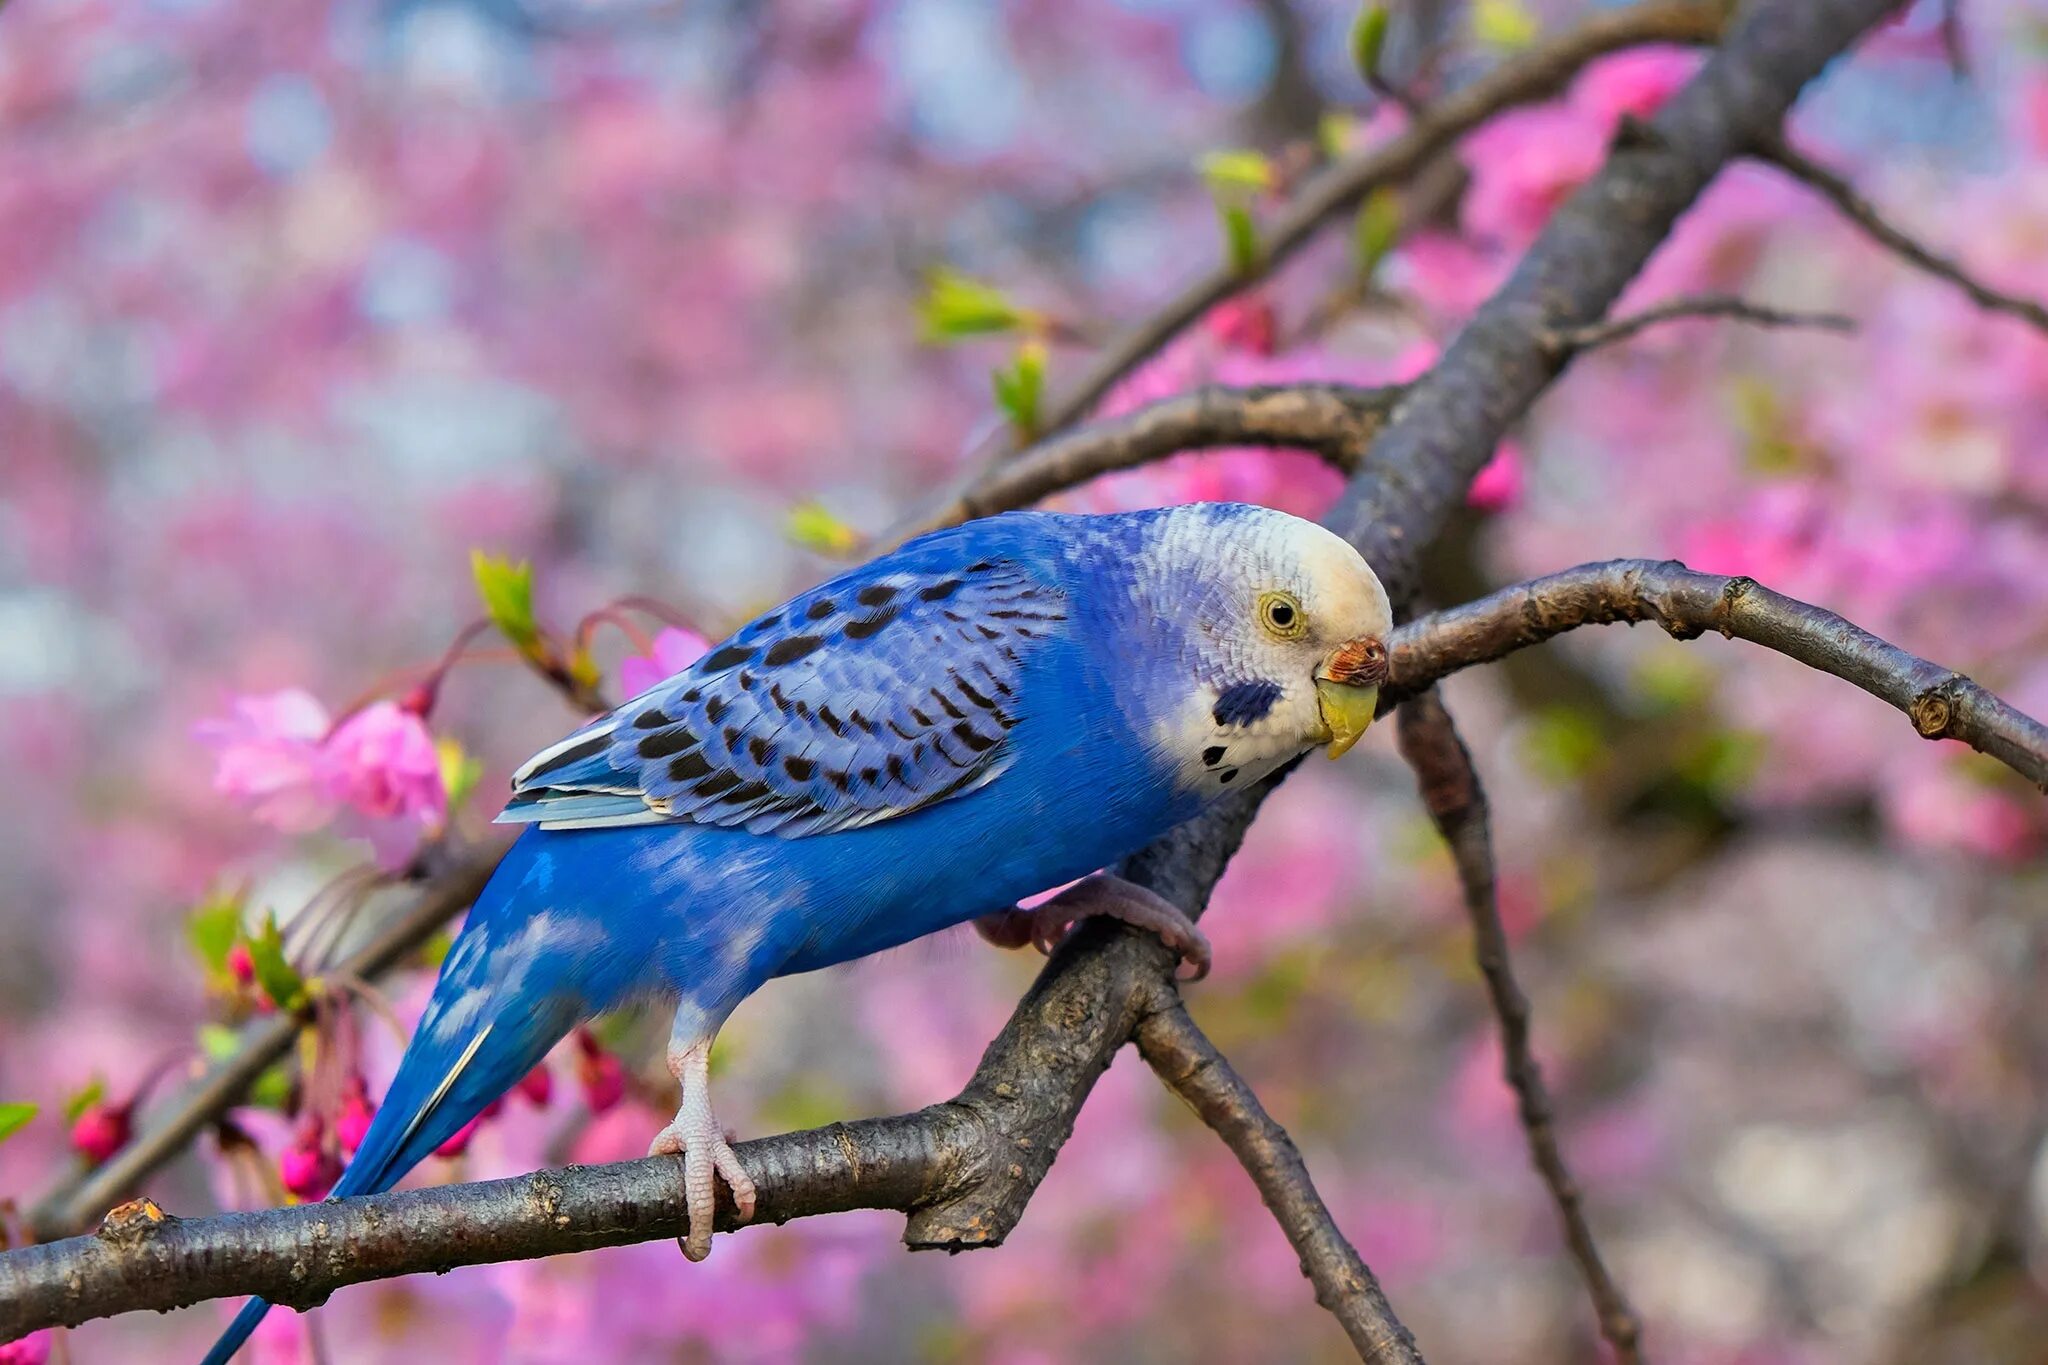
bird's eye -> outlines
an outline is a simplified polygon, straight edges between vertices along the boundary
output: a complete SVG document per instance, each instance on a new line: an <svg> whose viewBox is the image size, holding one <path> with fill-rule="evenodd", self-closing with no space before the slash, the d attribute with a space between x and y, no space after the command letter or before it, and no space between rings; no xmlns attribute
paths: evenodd
<svg viewBox="0 0 2048 1365"><path fill-rule="evenodd" d="M1295 639L1305 634L1307 627L1305 615L1298 600L1290 594L1282 591L1271 591L1261 595L1258 604L1258 616L1263 627L1271 634L1282 639Z"/></svg>

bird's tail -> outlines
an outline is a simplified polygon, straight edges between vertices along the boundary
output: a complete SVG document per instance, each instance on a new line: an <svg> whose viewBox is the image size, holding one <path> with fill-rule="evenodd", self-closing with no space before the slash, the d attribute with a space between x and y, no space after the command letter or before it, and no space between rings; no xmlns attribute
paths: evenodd
<svg viewBox="0 0 2048 1365"><path fill-rule="evenodd" d="M518 885L536 840L530 835L505 859L451 950L419 1026L401 1059L396 1076L351 1162L332 1190L333 1198L384 1192L538 1064L584 1013L563 980L567 960L547 957L541 935L521 935L504 912L504 903ZM255 1331L271 1305L252 1298L207 1355L203 1365L225 1365Z"/></svg>

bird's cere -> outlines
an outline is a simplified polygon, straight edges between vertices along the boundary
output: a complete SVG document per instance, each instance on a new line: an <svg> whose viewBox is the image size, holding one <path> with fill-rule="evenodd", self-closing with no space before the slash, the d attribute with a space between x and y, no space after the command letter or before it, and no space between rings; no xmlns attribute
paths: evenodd
<svg viewBox="0 0 2048 1365"><path fill-rule="evenodd" d="M1363 735L1376 715L1380 684L1386 679L1388 664L1384 643L1376 636L1362 636L1349 641L1334 652L1317 675L1316 687L1320 716L1328 732L1327 753L1332 760L1343 757Z"/></svg>

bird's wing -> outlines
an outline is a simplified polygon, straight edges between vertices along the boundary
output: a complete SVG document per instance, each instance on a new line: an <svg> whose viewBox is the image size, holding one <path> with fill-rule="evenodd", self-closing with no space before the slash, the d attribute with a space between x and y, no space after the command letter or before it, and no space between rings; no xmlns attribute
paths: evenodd
<svg viewBox="0 0 2048 1365"><path fill-rule="evenodd" d="M899 554L819 587L745 627L690 668L533 758L515 776L513 798L499 821L567 828L678 821L796 837L864 826L914 811L974 789L996 777L1010 762L1006 734L1019 720L1021 663L1038 644L1065 631L1065 597L1017 560L992 557L951 565Z"/></svg>

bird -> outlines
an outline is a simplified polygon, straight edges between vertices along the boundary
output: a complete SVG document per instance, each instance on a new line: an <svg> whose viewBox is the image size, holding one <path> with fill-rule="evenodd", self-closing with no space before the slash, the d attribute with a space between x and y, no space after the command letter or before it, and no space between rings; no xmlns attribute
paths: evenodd
<svg viewBox="0 0 2048 1365"><path fill-rule="evenodd" d="M1101 870L1318 745L1341 757L1371 725L1387 670L1388 594L1358 551L1325 527L1273 509L1238 503L1196 503L1121 513L1012 512L932 532L802 593L745 625L680 672L543 750L517 770L500 822L524 825L458 933L384 1100L332 1196L383 1192L506 1091L579 1022L628 1002L661 999L675 1005L666 1056L681 1102L649 1152L681 1155L690 1259L709 1254L717 1179L724 1179L742 1222L752 1217L757 1193L714 1114L709 1085L710 1046L732 1009L769 980L847 962L971 920L997 943L1053 942L1077 919L1106 914L1154 931L1199 975L1210 946L1178 906ZM258 1325L269 1304L251 1299L205 1360L224 1365ZM1032 912L1015 903L1062 885L1066 889Z"/></svg>

